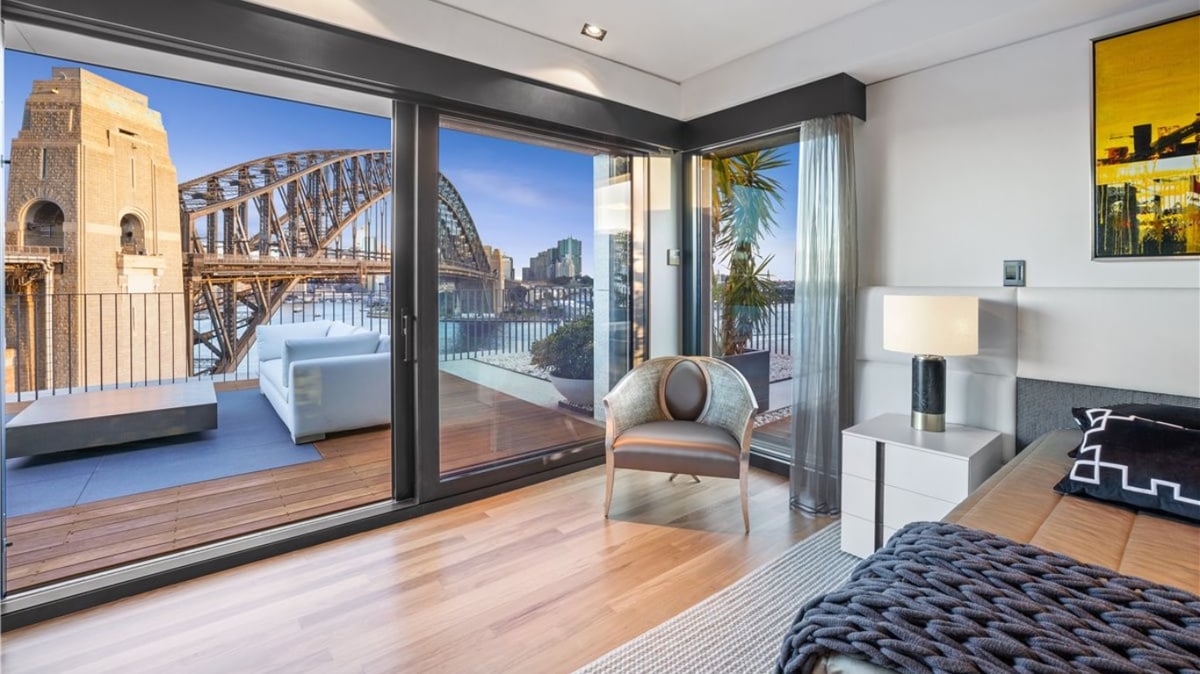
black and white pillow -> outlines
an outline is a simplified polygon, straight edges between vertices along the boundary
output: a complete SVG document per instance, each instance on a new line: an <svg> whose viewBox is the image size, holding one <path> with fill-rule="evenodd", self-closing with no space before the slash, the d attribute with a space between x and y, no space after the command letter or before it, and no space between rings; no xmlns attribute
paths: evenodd
<svg viewBox="0 0 1200 674"><path fill-rule="evenodd" d="M1105 406L1072 408L1072 415L1080 430L1087 431L1095 420L1110 413L1122 416L1132 416L1148 420L1171 424L1194 430L1200 430L1200 407L1191 407L1176 405L1137 403L1127 403Z"/></svg>
<svg viewBox="0 0 1200 674"><path fill-rule="evenodd" d="M1055 490L1063 494L1084 495L1106 501L1120 503L1142 509L1155 510L1200 522L1200 431L1128 415L1119 415L1107 410L1103 413L1093 410L1091 427L1086 431L1071 471L1056 485Z"/></svg>
<svg viewBox="0 0 1200 674"><path fill-rule="evenodd" d="M1200 408L1164 404L1128 403L1097 407L1073 407L1071 411L1074 421L1081 431L1087 432L1096 421L1111 414L1134 417L1173 425L1192 430L1200 430ZM1067 453L1072 458L1077 457L1079 446Z"/></svg>

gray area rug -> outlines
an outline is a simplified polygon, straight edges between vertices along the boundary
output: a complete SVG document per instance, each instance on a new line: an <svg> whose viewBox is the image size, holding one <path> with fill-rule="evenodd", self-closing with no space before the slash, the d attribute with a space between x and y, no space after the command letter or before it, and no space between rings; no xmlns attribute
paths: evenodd
<svg viewBox="0 0 1200 674"><path fill-rule="evenodd" d="M311 444L294 445L287 429L264 396L256 388L217 392L218 428L179 436L147 440L101 448L7 459L6 513L9 517L34 513L204 481L319 460L323 457Z"/></svg>
<svg viewBox="0 0 1200 674"><path fill-rule="evenodd" d="M732 585L578 670L577 674L617 673L634 674L671 672L760 673L771 672L785 633L803 604L813 597L828 591L842 584L859 560L840 551L840 523L835 522L791 548L779 558L755 570Z"/></svg>

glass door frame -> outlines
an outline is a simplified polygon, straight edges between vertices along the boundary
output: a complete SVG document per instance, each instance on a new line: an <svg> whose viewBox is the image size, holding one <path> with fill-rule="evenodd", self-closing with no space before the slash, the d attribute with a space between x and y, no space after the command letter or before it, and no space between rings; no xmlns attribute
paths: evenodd
<svg viewBox="0 0 1200 674"><path fill-rule="evenodd" d="M682 239L684 248L683 283L683 320L682 341L684 354L712 356L713 347L713 296L712 289L714 254L712 235L711 172L705 169L705 156L715 153L729 155L768 149L798 142L798 130L793 128L728 141L684 153L683 163L684 229ZM790 452L777 444L752 437L751 450L751 464L786 475L790 466Z"/></svg>
<svg viewBox="0 0 1200 674"><path fill-rule="evenodd" d="M601 463L604 453L603 439L515 457L499 465L443 476L440 467L439 342L437 255L416 255L412 260L414 318L412 334L415 420L416 493L418 502L436 500L523 479L547 478L569 472L582 462ZM646 258L648 244L649 200L648 153L643 149L614 146L555 132L421 106L416 113L416 214L414 251L435 251L438 245L438 185L440 173L439 138L443 117L459 122L470 122L518 135L593 147L633 157L632 242L629 361L631 366L645 359L648 338Z"/></svg>

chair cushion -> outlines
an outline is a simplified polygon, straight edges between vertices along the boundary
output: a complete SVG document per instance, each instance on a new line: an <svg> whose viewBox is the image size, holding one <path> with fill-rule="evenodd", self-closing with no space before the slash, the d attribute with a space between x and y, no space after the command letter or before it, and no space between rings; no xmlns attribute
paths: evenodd
<svg viewBox="0 0 1200 674"><path fill-rule="evenodd" d="M678 420L695 421L703 413L707 399L707 381L704 373L695 361L681 359L674 364L666 374L662 392L663 398L662 403L672 419Z"/></svg>
<svg viewBox="0 0 1200 674"><path fill-rule="evenodd" d="M723 429L689 421L655 421L632 427L617 437L613 444L614 466L620 468L735 478L739 476L740 443Z"/></svg>

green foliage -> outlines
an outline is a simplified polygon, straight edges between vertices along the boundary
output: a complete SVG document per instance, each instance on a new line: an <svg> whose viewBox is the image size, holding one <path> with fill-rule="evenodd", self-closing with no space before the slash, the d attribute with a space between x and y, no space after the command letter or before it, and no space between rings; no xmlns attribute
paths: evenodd
<svg viewBox="0 0 1200 674"><path fill-rule="evenodd" d="M716 328L715 341L718 355L734 355L744 353L754 332L766 325L772 314L772 286L765 271L773 256L759 260L761 240L771 233L776 225L775 215L782 203L781 184L767 172L787 165L777 149L767 149L726 157L712 157L712 201L719 215L713 222L712 238L715 258L727 264L729 272L724 285L714 280L714 298L724 307L720 323Z"/></svg>
<svg viewBox="0 0 1200 674"><path fill-rule="evenodd" d="M534 365L548 369L551 375L562 378L573 379L593 379L593 316L590 314L562 324L552 333L546 337L533 343L531 361Z"/></svg>

